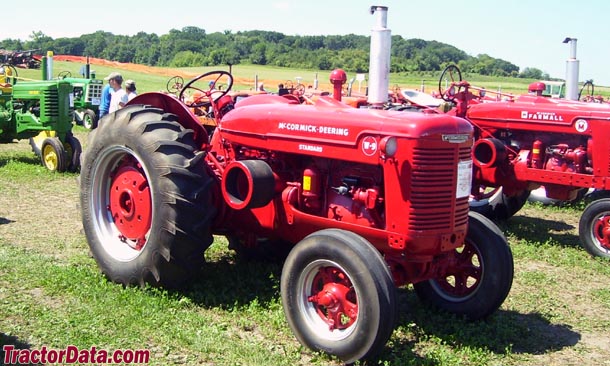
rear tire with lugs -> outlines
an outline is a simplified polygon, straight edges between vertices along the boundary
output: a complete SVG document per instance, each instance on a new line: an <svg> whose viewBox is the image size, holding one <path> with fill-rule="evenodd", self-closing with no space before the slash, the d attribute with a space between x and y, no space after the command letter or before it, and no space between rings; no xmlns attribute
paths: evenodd
<svg viewBox="0 0 610 366"><path fill-rule="evenodd" d="M186 129L179 124L175 115L165 114L160 109L135 105L126 107L109 116L107 122L91 132L81 168L81 204L84 229L91 251L103 273L116 283L176 287L195 274L204 263L204 251L213 241L209 226L216 210L212 204L210 187L213 182L207 171L203 152L197 150L197 146L193 139L193 131Z"/></svg>

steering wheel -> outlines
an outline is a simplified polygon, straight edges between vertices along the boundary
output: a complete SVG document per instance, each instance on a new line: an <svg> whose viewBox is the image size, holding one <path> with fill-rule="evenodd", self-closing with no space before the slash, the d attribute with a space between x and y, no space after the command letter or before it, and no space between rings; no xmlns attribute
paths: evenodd
<svg viewBox="0 0 610 366"><path fill-rule="evenodd" d="M593 80L587 80L583 85L580 90L578 97L578 100L583 101L589 101L595 99L593 98L594 92L594 87Z"/></svg>
<svg viewBox="0 0 610 366"><path fill-rule="evenodd" d="M184 79L180 76L175 76L171 78L167 82L166 86L166 90L171 93L178 93L182 88L184 84Z"/></svg>
<svg viewBox="0 0 610 366"><path fill-rule="evenodd" d="M439 93L442 99L448 102L452 102L455 98L455 96L459 91L460 87L459 85L457 90L455 89L456 85L462 81L462 77L461 72L456 65L448 65L442 73L439 80ZM448 83L447 87L443 89L443 82Z"/></svg>
<svg viewBox="0 0 610 366"><path fill-rule="evenodd" d="M188 103L184 103L190 108L194 108L208 106L213 102L215 102L227 94L228 94L232 87L233 83L233 77L229 72L218 70L220 71L211 71L198 76L191 80L185 85L182 88L178 96L179 100L185 101L185 92L188 90L194 90L202 94L192 101ZM208 85L208 89L206 90L193 86L194 84L202 79L211 80L205 85ZM216 84L220 85L219 80L224 77L227 77L226 90L216 90L215 87Z"/></svg>
<svg viewBox="0 0 610 366"><path fill-rule="evenodd" d="M58 73L58 78L60 79L64 79L68 77L71 77L71 72L69 71L62 71Z"/></svg>
<svg viewBox="0 0 610 366"><path fill-rule="evenodd" d="M296 96L299 97L304 95L305 93L305 86L306 85L298 83L292 90L292 92L291 94Z"/></svg>

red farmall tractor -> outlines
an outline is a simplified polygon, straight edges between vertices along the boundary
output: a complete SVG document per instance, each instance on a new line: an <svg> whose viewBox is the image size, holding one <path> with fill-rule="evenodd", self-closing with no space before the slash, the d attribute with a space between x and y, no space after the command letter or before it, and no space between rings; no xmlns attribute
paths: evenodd
<svg viewBox="0 0 610 366"><path fill-rule="evenodd" d="M543 186L548 198L565 201L574 199L586 189L610 190L610 148L609 133L610 105L551 98L536 94L535 84L531 93L515 97L503 96L504 100L491 102L483 89L474 87L462 79L460 70L455 66L449 66L443 73L439 82L439 88L443 98L456 106L450 113L468 119L475 127L475 142L473 148L474 177L472 209L492 218L508 218L518 211L524 204L530 191ZM581 216L579 226L579 234L582 245L593 256L610 257L610 199L596 199L587 206ZM443 87L444 80L449 80L448 88Z"/></svg>
<svg viewBox="0 0 610 366"><path fill-rule="evenodd" d="M512 286L513 258L503 234L489 219L468 210L471 187L473 127L464 119L443 114L415 113L349 107L339 99L346 74L335 70L335 96L322 96L312 105L299 104L294 98L268 94L254 95L235 103L229 95L234 81L228 72L220 71L202 74L184 85L182 93L192 89L208 97L187 105L173 95L146 92L133 99L126 107L102 119L98 128L90 133L81 169L81 204L84 229L92 253L103 273L115 282L127 285L147 284L175 287L196 275L204 265L204 251L213 243L213 234L226 236L236 250L262 248L272 242L290 249L283 266L280 287L287 322L300 342L309 348L334 354L348 363L372 355L382 349L392 333L397 317L396 288L413 282L417 295L426 303L472 319L484 318L494 312L503 302ZM218 126L209 134L191 110L210 105ZM221 91L209 88L210 82L226 85Z"/></svg>

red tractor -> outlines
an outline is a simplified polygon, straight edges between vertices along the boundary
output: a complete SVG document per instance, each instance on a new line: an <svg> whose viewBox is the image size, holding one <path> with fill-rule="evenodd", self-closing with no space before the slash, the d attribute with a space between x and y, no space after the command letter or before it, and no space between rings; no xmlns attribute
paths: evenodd
<svg viewBox="0 0 610 366"><path fill-rule="evenodd" d="M281 293L287 321L300 342L312 349L325 351L349 362L372 355L383 347L394 329L396 318L396 287L413 282L417 295L426 303L472 319L484 318L499 308L511 288L513 273L512 254L502 233L490 220L476 213L469 213L469 196L471 189L473 127L466 120L449 115L352 108L340 101L340 94L320 97L313 105L299 104L295 99L271 94L250 96L237 103L229 96L234 80L228 72L221 71L202 74L184 85L181 94L193 89L209 97L186 105L174 96L162 93L143 93L125 107L101 120L98 128L90 133L81 171L81 202L83 223L89 246L102 272L113 281L127 285L148 284L174 287L193 277L204 264L204 250L213 243L213 234L225 235L237 250L274 242L291 249L282 268ZM218 126L209 134L191 110L210 105ZM221 91L206 88L210 81L227 86ZM336 85L345 82L345 73L334 72Z"/></svg>
<svg viewBox="0 0 610 366"><path fill-rule="evenodd" d="M610 148L609 133L610 105L551 98L545 96L538 92L544 86L532 84L530 93L497 101L486 100L483 89L474 87L462 79L460 70L455 66L449 66L443 73L439 82L439 89L443 99L456 105L449 113L468 119L475 129L475 140L473 148L474 178L472 208L491 218L505 219L517 212L524 204L530 191L543 186L548 198L565 201L573 199L590 188L602 191L610 189ZM580 218L579 234L582 245L593 256L610 257L610 199L596 199L586 207ZM445 80L449 80L448 87L442 87Z"/></svg>

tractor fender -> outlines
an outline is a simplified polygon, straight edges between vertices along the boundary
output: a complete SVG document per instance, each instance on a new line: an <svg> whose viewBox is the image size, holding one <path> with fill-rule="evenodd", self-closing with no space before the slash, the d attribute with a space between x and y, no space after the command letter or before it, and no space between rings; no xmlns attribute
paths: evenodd
<svg viewBox="0 0 610 366"><path fill-rule="evenodd" d="M183 102L173 95L160 92L146 92L138 95L128 102L127 105L149 105L160 109L167 113L171 113L177 115L179 123L186 128L194 130L194 137L199 146L204 146L208 144L208 134L199 121L199 120Z"/></svg>

